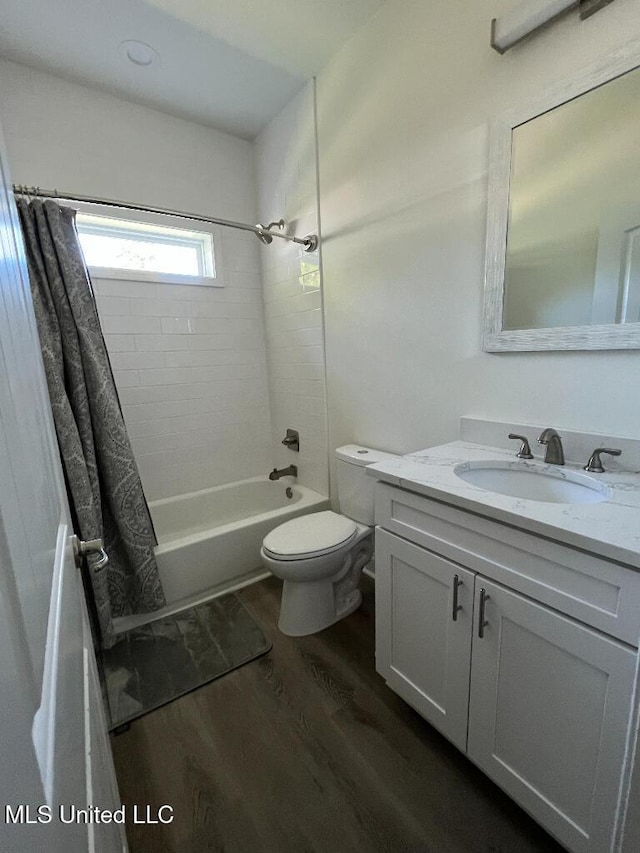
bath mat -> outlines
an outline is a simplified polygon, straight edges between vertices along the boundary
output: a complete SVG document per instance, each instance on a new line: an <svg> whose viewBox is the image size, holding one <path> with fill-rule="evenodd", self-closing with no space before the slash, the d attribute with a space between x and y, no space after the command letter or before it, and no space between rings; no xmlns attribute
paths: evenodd
<svg viewBox="0 0 640 853"><path fill-rule="evenodd" d="M272 644L235 595L229 594L168 617L159 619L127 632L113 648L101 652L110 718L110 730L115 729L219 677L269 651Z"/></svg>

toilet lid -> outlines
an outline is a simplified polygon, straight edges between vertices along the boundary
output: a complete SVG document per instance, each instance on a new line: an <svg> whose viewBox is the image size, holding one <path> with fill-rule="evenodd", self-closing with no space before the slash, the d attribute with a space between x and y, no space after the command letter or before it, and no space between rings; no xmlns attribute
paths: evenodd
<svg viewBox="0 0 640 853"><path fill-rule="evenodd" d="M337 549L356 535L357 526L353 520L331 511L324 511L295 518L277 527L266 536L263 543L264 549L282 559L290 559L301 556L319 556Z"/></svg>

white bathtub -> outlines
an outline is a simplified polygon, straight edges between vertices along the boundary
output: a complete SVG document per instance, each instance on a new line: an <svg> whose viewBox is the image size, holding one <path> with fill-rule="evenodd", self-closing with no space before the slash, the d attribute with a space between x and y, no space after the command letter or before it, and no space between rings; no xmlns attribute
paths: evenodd
<svg viewBox="0 0 640 853"><path fill-rule="evenodd" d="M154 618L191 606L215 595L236 589L268 574L261 564L259 552L264 536L276 526L293 517L329 507L328 499L286 477L274 482L263 476L252 479L151 502L150 508L158 540L155 553L168 607L153 614ZM128 618L126 624L117 625L119 630L125 630L133 625ZM144 621L150 621L148 613Z"/></svg>

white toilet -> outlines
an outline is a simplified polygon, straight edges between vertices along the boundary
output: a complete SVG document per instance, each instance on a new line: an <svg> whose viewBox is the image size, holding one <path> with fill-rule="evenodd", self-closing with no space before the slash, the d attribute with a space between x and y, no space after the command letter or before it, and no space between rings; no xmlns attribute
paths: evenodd
<svg viewBox="0 0 640 853"><path fill-rule="evenodd" d="M347 445L336 449L339 499L341 514L325 511L295 518L277 527L264 538L261 553L263 564L273 575L284 580L278 628L288 636L302 636L319 632L356 610L363 599L358 588L362 570L370 561L373 551L374 498L375 479L365 474L367 466L396 456L356 445Z"/></svg>

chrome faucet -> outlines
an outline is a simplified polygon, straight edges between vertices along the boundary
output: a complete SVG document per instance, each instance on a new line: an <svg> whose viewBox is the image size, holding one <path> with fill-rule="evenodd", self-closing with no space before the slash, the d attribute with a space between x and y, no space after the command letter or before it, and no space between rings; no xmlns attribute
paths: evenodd
<svg viewBox="0 0 640 853"><path fill-rule="evenodd" d="M282 477L287 476L292 476L297 477L298 469L297 471L297 466L293 464L283 469L278 469L274 468L269 474L269 480L278 480Z"/></svg>
<svg viewBox="0 0 640 853"><path fill-rule="evenodd" d="M554 428L545 428L537 440L539 444L546 446L544 462L548 464L561 465L565 465L564 453L561 438Z"/></svg>

